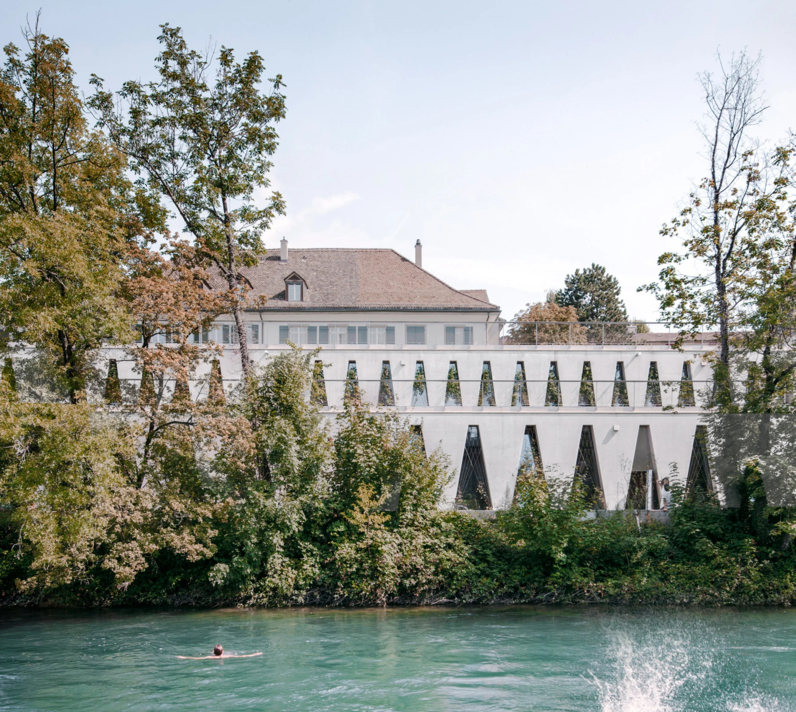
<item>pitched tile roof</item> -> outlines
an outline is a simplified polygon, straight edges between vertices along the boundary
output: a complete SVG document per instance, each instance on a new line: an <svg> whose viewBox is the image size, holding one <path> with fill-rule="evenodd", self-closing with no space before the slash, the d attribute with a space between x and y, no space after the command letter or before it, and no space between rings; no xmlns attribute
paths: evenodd
<svg viewBox="0 0 796 712"><path fill-rule="evenodd" d="M462 293L479 300L484 302L489 303L489 299L486 290L482 289L472 289L470 290L458 290Z"/></svg>
<svg viewBox="0 0 796 712"><path fill-rule="evenodd" d="M290 309L311 310L339 309L376 310L406 309L413 310L498 311L499 307L487 301L485 290L457 291L391 249L335 249L290 249L287 263L280 262L279 251L275 250L260 259L259 264L251 268L244 268L240 271L252 285L252 297L265 296L268 300L262 308L266 310ZM285 279L295 272L305 281L304 302L288 302L285 293ZM210 281L213 288L224 288L225 282L215 274Z"/></svg>

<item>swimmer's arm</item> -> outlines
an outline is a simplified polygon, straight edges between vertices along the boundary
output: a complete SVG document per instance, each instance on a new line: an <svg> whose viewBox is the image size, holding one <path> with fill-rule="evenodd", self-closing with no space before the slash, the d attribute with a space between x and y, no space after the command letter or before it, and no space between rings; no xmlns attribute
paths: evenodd
<svg viewBox="0 0 796 712"><path fill-rule="evenodd" d="M213 655L196 657L184 656L175 656L179 659L192 660L217 659L242 658L246 658L258 656L264 654L261 652L251 654L239 655L226 654L219 656Z"/></svg>
<svg viewBox="0 0 796 712"><path fill-rule="evenodd" d="M263 654L262 652L256 652L256 653L241 655L226 655L222 657L235 658L247 658L252 657L259 656Z"/></svg>

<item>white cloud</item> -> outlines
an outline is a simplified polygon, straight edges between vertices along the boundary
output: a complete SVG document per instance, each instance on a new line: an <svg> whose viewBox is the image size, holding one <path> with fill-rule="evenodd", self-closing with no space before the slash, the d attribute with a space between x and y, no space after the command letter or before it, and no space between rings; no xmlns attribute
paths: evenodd
<svg viewBox="0 0 796 712"><path fill-rule="evenodd" d="M342 194L326 197L317 197L312 200L310 212L314 214L324 214L336 210L360 199L359 195L350 191Z"/></svg>

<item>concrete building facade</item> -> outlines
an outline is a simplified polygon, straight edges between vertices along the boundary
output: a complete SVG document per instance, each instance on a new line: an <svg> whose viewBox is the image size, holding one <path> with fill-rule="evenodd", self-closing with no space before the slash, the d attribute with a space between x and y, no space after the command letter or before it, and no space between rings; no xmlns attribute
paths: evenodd
<svg viewBox="0 0 796 712"><path fill-rule="evenodd" d="M555 343L541 343L536 330L525 328L536 337L509 344L508 327L484 290L457 291L422 269L422 247L417 245L414 263L391 250L289 250L284 239L279 254L270 255L245 273L253 299L266 299L246 313L248 339L253 362L261 364L293 343L308 349L320 348L318 372L324 395L323 413L332 419L341 411L347 387L355 378L363 399L375 410L397 410L420 429L427 452L440 447L457 471L445 497L446 505L496 509L511 503L519 469L532 463L549 477L584 477L599 490L605 509L625 509L644 483L666 477L684 483L698 468L699 394L710 384L709 343L696 341L674 349L665 334L651 334L642 340L626 332L624 338L605 339L605 330L593 329L595 336L572 338L572 325L562 325ZM230 391L240 379L240 366L233 320L220 317L212 329L195 337L197 342L217 342L225 346L220 362L225 385ZM208 374L199 372L192 386L193 396L202 399ZM131 364L119 358L120 378L135 379ZM466 491L475 476L480 491L468 499Z"/></svg>

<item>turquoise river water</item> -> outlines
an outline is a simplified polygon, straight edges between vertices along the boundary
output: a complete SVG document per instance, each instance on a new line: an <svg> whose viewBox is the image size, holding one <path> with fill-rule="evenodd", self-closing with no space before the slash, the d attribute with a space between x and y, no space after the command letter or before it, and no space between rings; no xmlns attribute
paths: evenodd
<svg viewBox="0 0 796 712"><path fill-rule="evenodd" d="M515 607L499 608L256 611L252 610L190 611L34 612L0 611L0 710L107 712L116 710L167 711L383 711L590 710L621 712L728 710L734 712L796 710L796 610L703 610ZM175 655L206 655L217 642L234 653L264 652L260 658L180 661Z"/></svg>

